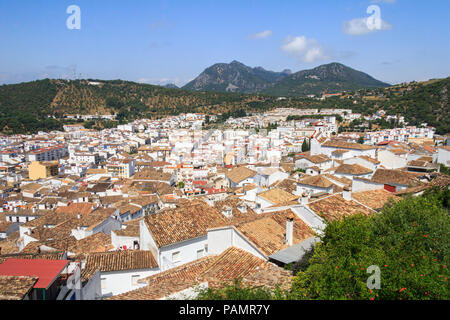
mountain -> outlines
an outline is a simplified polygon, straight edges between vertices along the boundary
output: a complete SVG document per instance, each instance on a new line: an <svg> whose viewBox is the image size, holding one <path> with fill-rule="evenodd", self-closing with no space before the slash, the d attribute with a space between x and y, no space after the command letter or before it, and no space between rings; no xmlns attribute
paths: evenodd
<svg viewBox="0 0 450 320"><path fill-rule="evenodd" d="M251 68L237 61L234 61L228 64L223 63L214 64L214 65L204 70L197 78L185 85L182 89L200 91L238 92L245 93L253 93L260 92L282 78L287 76L292 73L290 70L286 70L279 72L268 71L261 67Z"/></svg>
<svg viewBox="0 0 450 320"><path fill-rule="evenodd" d="M302 96L314 94L331 93L346 91L354 91L360 89L368 88L389 87L390 85L375 79L368 74L358 71L339 63L329 63L331 64L322 65L313 69L296 72L282 79L263 91L265 94L281 96Z"/></svg>
<svg viewBox="0 0 450 320"><path fill-rule="evenodd" d="M178 89L180 88L176 85L172 83L167 83L169 84L165 84L163 87L171 89Z"/></svg>
<svg viewBox="0 0 450 320"><path fill-rule="evenodd" d="M304 96L312 94L332 93L346 91L356 90L365 88L389 87L389 84L379 81L368 75L360 71L355 70L339 63L332 63L320 66L311 70L306 70L293 73L289 70L284 70L281 72L268 71L261 67L252 68L234 60L231 64L222 63L216 64L208 68L200 74L197 78L185 85L182 89L200 91L236 92L247 93L260 93L278 96Z"/></svg>
<svg viewBox="0 0 450 320"><path fill-rule="evenodd" d="M213 114L219 115L219 120L224 121L228 116L239 117L250 111L262 112L278 108L337 108L350 109L354 112L370 115L382 109L389 115L403 115L406 121L413 125L427 124L436 127L438 134L450 133L450 108L448 104L448 92L450 88L450 78L415 83L414 82L383 88L363 89L323 100L292 96L282 100L270 95L193 91L167 88L152 85L119 80L77 80L73 81L48 79L11 85L0 85L0 133L35 133L39 131L62 130L62 125L73 123L74 120L67 119L66 115L83 114L114 114L120 123L141 118L154 118L193 112ZM118 123L96 123L94 127L100 128Z"/></svg>

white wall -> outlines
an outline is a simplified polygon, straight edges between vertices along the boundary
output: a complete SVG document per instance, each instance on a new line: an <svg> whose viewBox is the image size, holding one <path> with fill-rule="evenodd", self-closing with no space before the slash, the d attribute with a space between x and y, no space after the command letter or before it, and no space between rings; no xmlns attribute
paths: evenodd
<svg viewBox="0 0 450 320"><path fill-rule="evenodd" d="M446 150L442 148L438 148L437 161L438 163L443 164L448 167L450 167L450 151Z"/></svg>
<svg viewBox="0 0 450 320"><path fill-rule="evenodd" d="M121 236L116 235L114 231L112 232L111 233L111 242L115 249L116 249L125 245L127 248L128 249L134 249L134 241L137 241L139 244L139 237L135 237Z"/></svg>
<svg viewBox="0 0 450 320"><path fill-rule="evenodd" d="M305 192L310 195L314 193L324 192L328 192L328 193L332 192L333 188L331 185L329 188L323 188L312 186L306 185L302 185L298 184L297 187L297 189L292 193L295 195L301 196L303 193L304 192Z"/></svg>
<svg viewBox="0 0 450 320"><path fill-rule="evenodd" d="M159 268L154 268L150 269L144 269L132 270L109 272L101 272L101 285L102 287L101 292L103 297L106 297L123 293L140 288L143 286L138 284L134 286L132 284L132 276L139 275L139 279L149 277L159 272Z"/></svg>
<svg viewBox="0 0 450 320"><path fill-rule="evenodd" d="M354 178L352 184L352 192L365 191L373 190L382 189L384 188L384 184L381 184L374 182L362 180L357 179L359 178Z"/></svg>
<svg viewBox="0 0 450 320"><path fill-rule="evenodd" d="M201 237L192 239L178 243L168 246L160 248L160 267L162 271L188 263L197 260L198 256L197 251L203 250L203 256L207 255L206 247L208 243L206 235ZM176 252L180 252L180 258L178 262L172 261L172 254Z"/></svg>
<svg viewBox="0 0 450 320"><path fill-rule="evenodd" d="M312 229L318 232L323 231L326 225L324 220L310 209L306 206L299 206L292 208L292 211L302 220Z"/></svg>
<svg viewBox="0 0 450 320"><path fill-rule="evenodd" d="M233 246L239 248L248 252L262 259L267 260L267 258L253 245L238 232L232 227L223 227L225 228L214 229L208 231L208 242L209 254L220 254L227 249Z"/></svg>
<svg viewBox="0 0 450 320"><path fill-rule="evenodd" d="M405 158L398 156L391 152L387 150L382 150L378 152L378 159L383 166L387 169L393 169L402 168L406 166L407 164L407 158Z"/></svg>
<svg viewBox="0 0 450 320"><path fill-rule="evenodd" d="M376 171L377 167L378 169L379 164L375 164L366 160L363 159L363 158L355 157L357 158L352 158L344 160L344 164L358 164L373 171Z"/></svg>

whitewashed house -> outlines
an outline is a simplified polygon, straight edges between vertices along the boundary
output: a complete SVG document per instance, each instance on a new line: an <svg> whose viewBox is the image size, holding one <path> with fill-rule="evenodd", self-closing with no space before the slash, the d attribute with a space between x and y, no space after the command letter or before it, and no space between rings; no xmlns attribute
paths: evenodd
<svg viewBox="0 0 450 320"><path fill-rule="evenodd" d="M159 272L159 267L151 251L129 250L122 250L109 252L93 253L88 255L84 268L87 270L100 270L101 290L102 297L107 297L123 293L140 288L142 285L138 283L138 280L151 276Z"/></svg>

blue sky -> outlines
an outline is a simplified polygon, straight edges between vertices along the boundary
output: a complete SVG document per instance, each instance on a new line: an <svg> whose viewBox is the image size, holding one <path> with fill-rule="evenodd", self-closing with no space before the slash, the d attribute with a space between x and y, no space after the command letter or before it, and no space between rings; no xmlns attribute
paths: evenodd
<svg viewBox="0 0 450 320"><path fill-rule="evenodd" d="M73 78L74 69L80 78L119 79L158 84L172 82L181 85L194 78L207 67L215 63L237 60L252 67L261 66L268 70L280 71L288 68L295 72L335 61L368 73L378 79L391 83L450 76L450 18L450 0L417 1L413 0L285 0L111 0L0 0L0 83L14 83L45 78ZM69 30L65 24L70 15L66 11L70 5L78 5L81 11L81 30ZM366 19L374 13L367 13L367 8L372 5L380 7L381 23L374 29L368 29Z"/></svg>

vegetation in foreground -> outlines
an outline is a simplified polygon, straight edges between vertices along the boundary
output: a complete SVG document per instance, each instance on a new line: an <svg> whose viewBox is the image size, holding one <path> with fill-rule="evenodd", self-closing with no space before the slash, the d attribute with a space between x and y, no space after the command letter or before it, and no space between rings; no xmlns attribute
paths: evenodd
<svg viewBox="0 0 450 320"><path fill-rule="evenodd" d="M448 268L450 256L450 230L449 207L450 190L433 189L418 197L411 197L385 206L380 214L369 217L357 215L333 222L327 225L321 242L299 262L293 266L295 276L290 292L244 286L240 281L221 289L205 289L199 293L198 299L212 300L229 299L233 300L266 299L375 300L450 300L450 293L448 281ZM369 289L366 282L372 273L367 273L367 268L373 265L380 267L380 289Z"/></svg>

